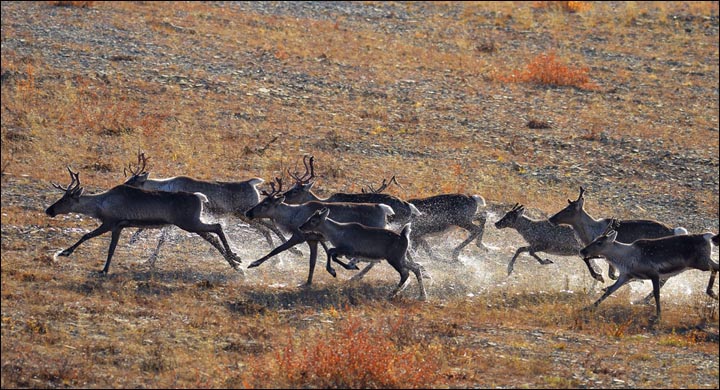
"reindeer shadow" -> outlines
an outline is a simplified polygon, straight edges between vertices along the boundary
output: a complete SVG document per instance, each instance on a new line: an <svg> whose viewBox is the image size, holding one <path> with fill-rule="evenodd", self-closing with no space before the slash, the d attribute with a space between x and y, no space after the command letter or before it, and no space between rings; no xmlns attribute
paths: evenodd
<svg viewBox="0 0 720 390"><path fill-rule="evenodd" d="M63 288L67 290L85 295L92 295L123 288L128 281L136 281L136 291L144 295L163 296L172 294L178 291L188 288L188 283L199 287L225 284L238 277L230 272L202 272L190 268L173 270L140 270L118 271L101 276L95 271L90 272L81 283L68 283ZM176 285L172 283L181 283L185 285Z"/></svg>
<svg viewBox="0 0 720 390"><path fill-rule="evenodd" d="M246 315L248 314L263 313L267 310L290 309L301 307L326 308L333 307L359 306L379 301L385 301L395 286L391 283L372 283L355 282L340 286L331 285L319 286L301 287L282 289L269 288L265 287L246 291L241 299L237 300L225 301L225 307L232 312ZM405 299L399 297L395 299Z"/></svg>

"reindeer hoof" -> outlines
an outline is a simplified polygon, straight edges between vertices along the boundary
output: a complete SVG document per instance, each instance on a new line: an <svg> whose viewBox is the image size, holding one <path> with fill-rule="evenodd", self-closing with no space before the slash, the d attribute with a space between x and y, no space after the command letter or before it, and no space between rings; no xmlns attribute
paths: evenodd
<svg viewBox="0 0 720 390"><path fill-rule="evenodd" d="M545 265L553 264L553 261L549 260L550 259L545 259L543 263L542 261L542 264Z"/></svg>
<svg viewBox="0 0 720 390"><path fill-rule="evenodd" d="M248 268L252 268L257 267L263 263L259 261L254 261L256 262L252 262L248 267Z"/></svg>
<svg viewBox="0 0 720 390"><path fill-rule="evenodd" d="M336 271L332 268L327 268L327 271L334 277L336 277Z"/></svg>
<svg viewBox="0 0 720 390"><path fill-rule="evenodd" d="M57 254L57 256L61 256L66 257L71 256L69 255L73 252L72 251L64 250L63 251Z"/></svg>

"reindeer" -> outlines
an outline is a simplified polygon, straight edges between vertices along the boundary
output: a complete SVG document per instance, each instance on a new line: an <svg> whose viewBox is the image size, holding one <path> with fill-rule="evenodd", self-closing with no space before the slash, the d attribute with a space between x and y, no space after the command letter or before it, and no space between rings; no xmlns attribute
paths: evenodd
<svg viewBox="0 0 720 390"><path fill-rule="evenodd" d="M421 214L413 219L411 240L414 249L421 245L430 256L434 257L431 249L424 237L431 235L444 232L454 226L467 230L471 234L462 243L455 247L452 253L452 259L458 262L460 251L474 240L479 248L485 248L482 239L487 215L485 211L478 213L478 209L486 205L484 198L480 195L448 194L442 194L424 198L414 199L409 199L408 202L416 206Z"/></svg>
<svg viewBox="0 0 720 390"><path fill-rule="evenodd" d="M86 234L75 244L59 253L59 256L68 256L85 241L110 231L112 234L106 262L101 274L106 275L122 229L129 227L151 228L169 225L175 225L186 231L196 233L209 242L220 252L234 269L239 270L240 259L232 251L227 241L220 224L204 224L200 219L204 203L209 201L203 193L148 191L124 185L120 185L100 194L83 195L83 189L80 185L79 172L75 173L68 167L72 182L65 188L53 183L54 187L64 192L63 196L46 210L46 214L52 217L60 214L75 213L83 214L101 220L101 225L91 232ZM222 242L221 246L209 233L216 233Z"/></svg>
<svg viewBox="0 0 720 390"><path fill-rule="evenodd" d="M584 210L584 197L585 189L581 186L578 198L574 201L568 200L568 205L548 219L552 224L559 224L570 225L575 231L583 245L588 245L603 233L612 222L613 218L595 219ZM638 239L648 239L665 237L675 235L687 234L687 229L680 227L674 229L654 220L635 220L619 220L615 229L618 234L617 238L619 242L630 243ZM608 273L611 279L617 279L616 272L611 262ZM649 301L652 295L648 295L644 300ZM598 281L604 282L602 276Z"/></svg>
<svg viewBox="0 0 720 390"><path fill-rule="evenodd" d="M401 225L410 221L412 217L419 215L420 211L413 205L398 198L391 195L378 193L362 193L356 194L340 193L336 193L327 198L323 199L312 192L315 177L313 164L314 160L314 156L309 156L305 155L303 161L306 171L301 178L297 173L293 174L288 169L288 174L295 180L295 184L283 194L285 198L285 202L289 204L298 204L310 201L319 201L327 203L345 202L348 203L382 203L391 207L395 213L390 219L390 223Z"/></svg>
<svg viewBox="0 0 720 390"><path fill-rule="evenodd" d="M161 179L148 179L149 173L145 170L147 161L151 158L145 156L144 152L138 152L138 162L135 167L128 165L124 170L125 176L130 171L130 176L124 184L130 186L150 190L173 192L183 191L188 192L201 192L209 198L208 210L211 214L220 215L231 215L242 220L260 232L272 248L274 246L269 231L274 232L283 243L287 240L274 225L259 221L250 221L246 219L244 213L260 201L260 195L257 186L265 181L260 178L255 178L245 181L237 182L203 181L184 176L180 176ZM150 257L153 264L166 237L167 232L164 228L156 249ZM141 229L131 238L131 242L136 239Z"/></svg>
<svg viewBox="0 0 720 390"><path fill-rule="evenodd" d="M386 259L400 275L400 282L390 295L391 300L395 295L405 288L410 270L414 273L418 281L420 291L419 300L427 300L426 292L423 284L421 269L419 265L407 260L405 255L409 244L410 224L405 225L400 234L387 229L370 227L355 222L345 223L338 222L328 218L330 211L327 207L314 212L310 218L299 227L300 231L307 233L316 233L331 242L334 248L327 250L328 264L331 258L336 260L339 255L363 257L373 259Z"/></svg>
<svg viewBox="0 0 720 390"><path fill-rule="evenodd" d="M566 256L578 255L581 246L573 230L569 227L552 225L548 220L534 220L524 216L524 206L520 205L516 203L502 218L495 223L496 228L500 229L507 228L512 228L518 231L530 245L518 248L508 265L508 276L512 273L516 259L522 252L528 252L532 256L541 264L545 265L554 263L550 260L540 258L535 252L544 252L555 255ZM591 274L595 279L602 278L594 269L588 260L584 260Z"/></svg>
<svg viewBox="0 0 720 390"><path fill-rule="evenodd" d="M669 236L655 239L639 239L630 244L622 243L617 240L619 233L610 227L579 252L586 259L591 257L602 256L610 262L619 270L620 274L616 282L605 290L604 294L592 306L597 307L601 302L623 285L634 279L651 280L653 285L653 294L656 306L656 318L660 320L661 312L659 291L669 277L676 275L688 269L695 269L712 272L706 291L708 295L716 299L719 297L712 289L719 267L718 263L711 260L712 242L718 242L718 236L711 233Z"/></svg>
<svg viewBox="0 0 720 390"><path fill-rule="evenodd" d="M478 207L485 207L486 203L483 197L479 195L449 194L442 194L424 198L410 199L407 202L413 205L420 211L420 215L416 216L412 222L411 240L413 251L416 251L418 246L422 247L430 257L438 260L425 238L430 235L442 233L454 226L460 227L470 232L470 236L453 250L452 259L458 262L460 251L476 238L476 245L480 248L486 249L482 241L487 215L485 211L477 215ZM369 185L367 189L363 188L362 193L380 193L386 189L389 184L393 183L402 188L393 175L389 180L384 179L377 189ZM480 224L474 224L475 220Z"/></svg>
<svg viewBox="0 0 720 390"><path fill-rule="evenodd" d="M309 218L315 210L327 208L337 220L345 222L358 222L367 226L378 227L386 227L388 216L393 214L392 208L384 204L352 203L328 203L312 201L301 204L286 204L284 195L281 195L282 189L282 182L281 178L275 178L278 185L276 190L275 183L271 183L272 193L262 192L267 197L246 212L246 216L251 219L264 218L269 218L285 230L292 232L292 236L289 240L273 250L265 256L251 263L248 268L257 267L270 258L300 243L307 241L310 248L310 268L306 285L311 285L317 254L317 242L321 243L327 252L327 249L321 238L316 235L299 231L299 226ZM347 264L334 258L337 263L347 269L359 269L354 263ZM326 269L332 276L337 277L328 257Z"/></svg>

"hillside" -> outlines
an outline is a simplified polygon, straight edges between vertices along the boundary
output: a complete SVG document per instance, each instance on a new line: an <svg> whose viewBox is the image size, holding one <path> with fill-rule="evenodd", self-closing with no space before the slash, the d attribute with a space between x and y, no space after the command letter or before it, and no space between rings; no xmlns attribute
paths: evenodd
<svg viewBox="0 0 720 390"><path fill-rule="evenodd" d="M523 241L518 234L492 225L515 203L524 204L532 218L546 217L561 209L585 187L586 209L595 217L654 219L696 233L719 230L719 11L717 2L440 2L424 3L370 2L2 2L2 387L576 387L718 388L718 302L704 295L709 274L691 270L671 279L662 290L663 319L653 326L654 306L630 304L650 292L649 282L626 285L594 310L584 311L611 283L595 283L579 258L547 255L555 264L542 266L525 253L508 278L506 264ZM43 211L62 195L50 183L69 184L66 165L78 170L85 192L98 193L124 181L123 170L145 151L151 177L186 175L206 180L265 179L264 190L274 178L302 168L303 155L314 155L318 193L356 192L395 176L399 183L386 191L404 199L454 192L482 195L488 202L483 251L472 243L462 252L459 263L449 261L451 249L467 237L460 229L429 240L448 261L437 262L420 253L418 259L430 273L427 303L417 302L415 279L395 301L386 299L399 277L388 264L379 264L360 282L348 282L354 271L339 270L337 279L325 272L321 253L312 288L296 287L307 278L307 246L301 255L285 253L255 269L244 268L271 250L260 235L235 219L220 219L243 264L243 272L233 271L214 249L195 236L173 229L154 267L145 261L156 245L158 232L146 232L135 246L127 244L133 229L124 231L107 277L96 276L106 257L109 235L87 241L70 258L55 255L98 226L98 221L72 214L49 218Z"/></svg>

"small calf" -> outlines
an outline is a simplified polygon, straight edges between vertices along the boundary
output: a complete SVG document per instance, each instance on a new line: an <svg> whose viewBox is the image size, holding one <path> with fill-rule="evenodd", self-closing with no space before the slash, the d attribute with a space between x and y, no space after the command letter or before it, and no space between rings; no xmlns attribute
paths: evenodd
<svg viewBox="0 0 720 390"><path fill-rule="evenodd" d="M530 245L518 248L508 265L508 276L512 273L516 259L522 252L527 252L536 259L539 263L544 265L554 263L548 259L543 259L537 256L536 252L544 252L555 255L566 256L578 255L581 246L571 227L554 225L546 220L534 220L524 216L524 206L517 204L494 224L498 229L507 228L512 228L518 231ZM597 279L602 278L594 269L590 263L585 261L592 276Z"/></svg>
<svg viewBox="0 0 720 390"><path fill-rule="evenodd" d="M332 243L334 248L329 249L327 253L329 262L331 258L335 259L340 255L351 257L362 257L372 259L385 259L394 267L401 277L399 284L389 297L393 298L400 291L405 288L409 274L408 270L412 271L418 280L420 292L419 299L426 300L426 293L422 279L421 269L419 265L406 259L406 254L409 244L410 224L406 224L400 234L387 229L368 227L358 223L341 223L327 218L329 210L325 208L315 212L299 229L306 233L316 233Z"/></svg>

